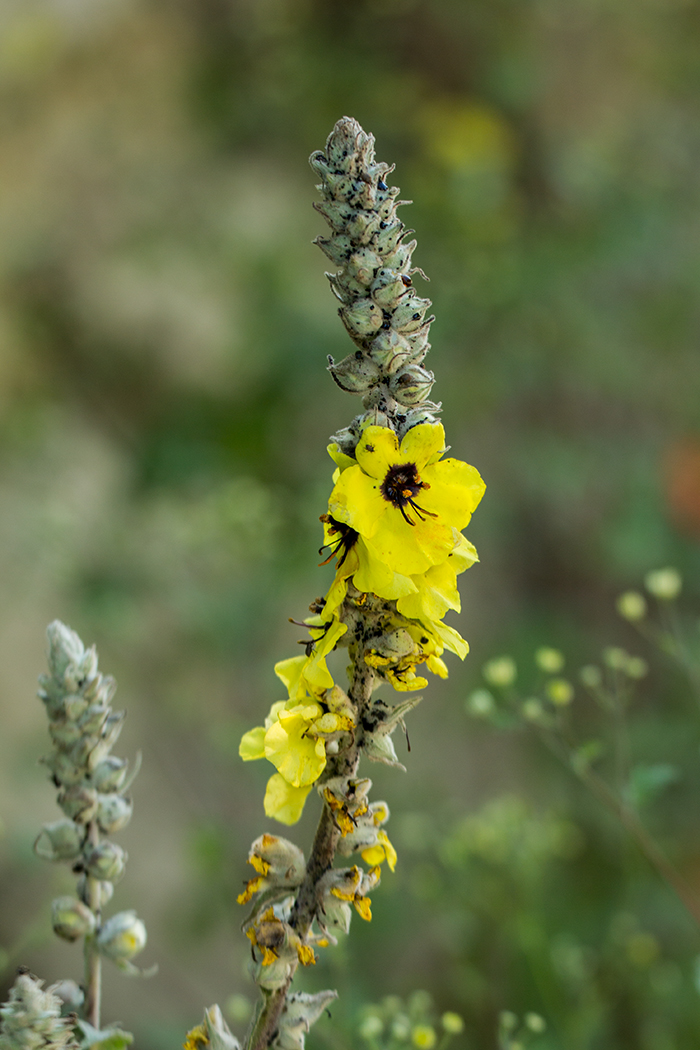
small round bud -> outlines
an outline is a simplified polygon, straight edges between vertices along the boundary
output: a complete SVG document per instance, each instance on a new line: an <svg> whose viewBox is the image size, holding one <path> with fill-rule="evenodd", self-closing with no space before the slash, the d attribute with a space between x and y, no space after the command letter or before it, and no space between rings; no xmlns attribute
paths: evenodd
<svg viewBox="0 0 700 1050"><path fill-rule="evenodd" d="M482 670L484 677L489 684L496 687L505 688L510 686L515 682L517 675L517 668L514 660L509 656L504 656L495 658L487 662L484 666Z"/></svg>
<svg viewBox="0 0 700 1050"><path fill-rule="evenodd" d="M539 722L542 718L544 714L544 708L541 701L535 697L531 697L524 700L522 706L522 713L525 719L534 723Z"/></svg>
<svg viewBox="0 0 700 1050"><path fill-rule="evenodd" d="M131 910L118 913L110 918L101 928L97 937L97 944L100 952L117 962L129 960L145 947L147 939L147 933L144 923L137 916L136 911Z"/></svg>
<svg viewBox="0 0 700 1050"><path fill-rule="evenodd" d="M67 860L74 860L80 853L86 830L71 820L62 820L57 822L45 825L34 843L34 850L39 857L52 861Z"/></svg>
<svg viewBox="0 0 700 1050"><path fill-rule="evenodd" d="M462 1033L465 1027L463 1018L458 1014L449 1010L442 1015L441 1021L444 1031L451 1035L457 1035Z"/></svg>
<svg viewBox="0 0 700 1050"><path fill-rule="evenodd" d="M579 677L583 685L590 689L596 689L602 684L602 674L600 668L594 665L584 665L579 672Z"/></svg>
<svg viewBox="0 0 700 1050"><path fill-rule="evenodd" d="M84 993L77 983L71 979L65 979L54 983L47 990L58 997L62 1004L62 1013L72 1012L77 1013L80 1008L83 1004L85 998Z"/></svg>
<svg viewBox="0 0 700 1050"><path fill-rule="evenodd" d="M133 807L131 800L117 794L104 794L99 797L97 808L97 818L100 828L107 834L112 834L124 829L131 819Z"/></svg>
<svg viewBox="0 0 700 1050"><path fill-rule="evenodd" d="M530 1012L525 1015L524 1021L527 1028L534 1033L539 1034L543 1033L546 1029L546 1022L542 1016L534 1012Z"/></svg>
<svg viewBox="0 0 700 1050"><path fill-rule="evenodd" d="M71 942L92 933L95 927L95 917L93 913L84 903L77 899L69 896L56 898L52 903L52 924L54 932L63 939Z"/></svg>
<svg viewBox="0 0 700 1050"><path fill-rule="evenodd" d="M535 653L535 662L539 669L550 674L557 674L563 669L565 662L564 656L559 650L549 647L539 647Z"/></svg>
<svg viewBox="0 0 700 1050"><path fill-rule="evenodd" d="M110 842L104 842L91 851L85 859L86 868L88 875L101 881L106 880L112 882L116 881L120 878L124 871L127 859L127 853L119 846Z"/></svg>
<svg viewBox="0 0 700 1050"><path fill-rule="evenodd" d="M414 1046L421 1050L431 1050L437 1044L437 1035L434 1028L429 1025L416 1025L411 1032L411 1040Z"/></svg>
<svg viewBox="0 0 700 1050"><path fill-rule="evenodd" d="M568 680L561 678L552 678L547 683L545 689L547 695L550 701L557 706L567 706L573 700L574 694L574 690L572 685Z"/></svg>
<svg viewBox="0 0 700 1050"><path fill-rule="evenodd" d="M79 824L88 824L94 817L97 811L97 792L82 785L76 784L62 790L58 795L57 800L59 805L67 816Z"/></svg>
<svg viewBox="0 0 700 1050"><path fill-rule="evenodd" d="M673 567L668 567L648 572L645 577L644 583L647 590L651 595L661 601L670 601L676 598L682 589L682 578L679 572Z"/></svg>
<svg viewBox="0 0 700 1050"><path fill-rule="evenodd" d="M622 647L610 646L604 649L602 653L603 662L612 670L624 673L629 659L629 655Z"/></svg>
<svg viewBox="0 0 700 1050"><path fill-rule="evenodd" d="M359 1034L363 1039L372 1040L379 1036L383 1031L384 1025L380 1017L373 1015L369 1015L363 1019L359 1027Z"/></svg>
<svg viewBox="0 0 700 1050"><path fill-rule="evenodd" d="M474 716L485 718L490 716L496 708L495 700L492 694L486 689L477 689L468 696L465 702L465 707L468 713Z"/></svg>
<svg viewBox="0 0 700 1050"><path fill-rule="evenodd" d="M512 1031L517 1027L518 1021L518 1017L514 1012L507 1010L502 1010L499 1015L499 1024L502 1030L508 1032Z"/></svg>
<svg viewBox="0 0 700 1050"><path fill-rule="evenodd" d="M638 656L630 656L627 661L625 672L628 677L637 680L645 677L648 673L649 668L646 660Z"/></svg>
<svg viewBox="0 0 700 1050"><path fill-rule="evenodd" d="M640 592L634 591L628 591L621 594L618 598L616 604L617 611L621 617L631 622L636 622L641 620L645 617L647 610L647 605L646 600Z"/></svg>
<svg viewBox="0 0 700 1050"><path fill-rule="evenodd" d="M91 779L94 786L99 792L111 792L118 791L124 782L127 773L128 761L115 756L109 755L99 763L93 771Z"/></svg>
<svg viewBox="0 0 700 1050"><path fill-rule="evenodd" d="M111 901L114 893L114 887L112 883L106 880L101 880L99 885L100 895L100 907L103 908ZM79 897L86 904L88 900L87 893L88 895L87 877L84 873L78 881L76 889Z"/></svg>

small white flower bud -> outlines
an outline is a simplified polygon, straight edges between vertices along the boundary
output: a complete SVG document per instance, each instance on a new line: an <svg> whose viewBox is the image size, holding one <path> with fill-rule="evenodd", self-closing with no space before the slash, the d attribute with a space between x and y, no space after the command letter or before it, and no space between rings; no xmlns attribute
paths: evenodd
<svg viewBox="0 0 700 1050"><path fill-rule="evenodd" d="M80 853L86 830L71 820L62 820L44 826L34 844L34 850L39 857L52 861L69 860L75 859Z"/></svg>
<svg viewBox="0 0 700 1050"><path fill-rule="evenodd" d="M85 654L84 646L79 636L67 626L57 620L51 623L47 629L47 637L49 645L48 661L50 669L55 678L61 681L67 669L71 666L79 665Z"/></svg>
<svg viewBox="0 0 700 1050"><path fill-rule="evenodd" d="M628 591L621 594L617 599L616 606L619 615L630 622L635 622L641 620L645 617L647 610L647 604L643 595L636 591Z"/></svg>
<svg viewBox="0 0 700 1050"><path fill-rule="evenodd" d="M563 655L559 650L549 647L539 647L535 653L535 662L538 668L546 673L553 674L557 674L563 669L565 661Z"/></svg>
<svg viewBox="0 0 700 1050"><path fill-rule="evenodd" d="M92 933L95 927L95 917L93 913L82 901L69 896L56 898L52 903L52 924L54 932L63 939L71 942Z"/></svg>
<svg viewBox="0 0 700 1050"><path fill-rule="evenodd" d="M676 598L682 589L682 578L677 569L670 567L650 571L645 577L644 583L647 590L651 595L661 601L670 601Z"/></svg>
<svg viewBox="0 0 700 1050"><path fill-rule="evenodd" d="M480 688L472 692L467 698L465 702L465 706L468 713L477 717L488 717L496 710L496 703L492 694L486 689Z"/></svg>
<svg viewBox="0 0 700 1050"><path fill-rule="evenodd" d="M89 853L85 860L87 873L92 877L101 881L106 880L112 882L117 881L123 874L128 857L125 851L119 846L110 842L103 842Z"/></svg>
<svg viewBox="0 0 700 1050"><path fill-rule="evenodd" d="M484 677L489 684L496 687L505 688L510 686L515 682L517 675L517 668L514 660L509 656L504 656L495 658L487 662L484 666L482 670Z"/></svg>
<svg viewBox="0 0 700 1050"><path fill-rule="evenodd" d="M119 962L129 961L145 947L147 940L147 933L144 923L137 916L136 911L130 910L118 913L110 918L100 929L97 936L97 944L100 952L114 961Z"/></svg>

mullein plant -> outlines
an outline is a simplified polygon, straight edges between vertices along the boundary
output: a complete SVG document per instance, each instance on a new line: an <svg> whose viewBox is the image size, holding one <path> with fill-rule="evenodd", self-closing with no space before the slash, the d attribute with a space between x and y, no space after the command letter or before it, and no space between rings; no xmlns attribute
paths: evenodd
<svg viewBox="0 0 700 1050"><path fill-rule="evenodd" d="M363 920L371 920L371 897L385 865L393 871L397 858L386 829L390 809L384 801L371 801L371 780L358 771L361 756L401 769L391 736L420 698L414 692L428 685L422 669L446 678L445 649L464 659L469 645L443 618L461 606L456 577L478 560L476 550L462 533L486 488L475 467L448 457L439 406L428 400L435 376L422 365L429 348L430 300L418 296L413 284L415 242L397 215L399 189L387 183L392 167L375 161L374 138L347 116L336 124L323 150L312 154L310 164L320 180L321 201L314 205L330 225L330 235L315 240L334 266L328 276L342 322L356 346L340 363L329 358L329 371L340 388L362 398L362 411L332 438L327 450L333 463L332 488L322 521L324 564L333 563L334 574L325 596L314 601L304 622L310 635L304 654L280 661L274 668L284 690L261 725L244 734L239 748L243 761L266 759L274 766L263 801L266 815L288 826L297 822L314 787L322 808L308 861L295 843L265 832L252 844L248 860L254 871L238 902L254 902L243 928L251 943L254 977L262 995L245 1040L246 1050L303 1050L306 1032L337 993L329 991L312 995L290 990L297 967L315 964L317 951L349 931L353 909ZM336 683L327 662L331 652L346 650L348 687ZM186 1050L216 1045L206 1027L206 1022L188 1034ZM391 704L391 689L402 695Z"/></svg>
<svg viewBox="0 0 700 1050"><path fill-rule="evenodd" d="M52 751L42 759L58 792L57 799L64 818L44 825L34 844L36 855L51 862L66 863L77 877L75 894L58 897L52 904L52 925L57 937L70 942L83 941L84 975L81 986L71 980L60 981L44 992L41 982L24 970L20 972L7 1002L0 1010L0 1050L31 1050L35 1047L57 1048L88 1047L120 1050L132 1041L131 1035L115 1027L100 1028L101 960L108 959L127 974L142 974L132 961L146 944L146 928L133 910L119 912L106 919L102 913L125 869L128 854L109 837L123 829L132 817L132 803L127 792L138 771L139 760L130 773L128 761L110 753L121 732L126 712L112 710L110 703L116 688L114 679L99 672L96 648L86 649L78 635L58 620L47 628L49 674L41 675L39 695L48 713ZM68 1021L60 1016L69 1012Z"/></svg>

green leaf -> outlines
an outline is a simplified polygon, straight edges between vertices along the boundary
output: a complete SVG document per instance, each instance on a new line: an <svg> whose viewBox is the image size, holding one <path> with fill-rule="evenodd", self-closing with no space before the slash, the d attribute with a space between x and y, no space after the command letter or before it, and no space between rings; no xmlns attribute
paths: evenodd
<svg viewBox="0 0 700 1050"><path fill-rule="evenodd" d="M111 1027L101 1030L95 1028L84 1020L79 1020L75 1030L82 1036L80 1044L83 1050L117 1050L125 1050L133 1041L133 1035L116 1027Z"/></svg>
<svg viewBox="0 0 700 1050"><path fill-rule="evenodd" d="M677 767L667 763L657 764L639 764L633 768L626 793L629 801L635 808L641 808L653 801L669 786L680 779L680 772Z"/></svg>

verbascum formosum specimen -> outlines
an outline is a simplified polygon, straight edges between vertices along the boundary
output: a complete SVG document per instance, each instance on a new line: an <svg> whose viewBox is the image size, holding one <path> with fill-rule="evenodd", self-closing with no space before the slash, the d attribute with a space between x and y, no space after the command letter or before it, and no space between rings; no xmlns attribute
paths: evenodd
<svg viewBox="0 0 700 1050"><path fill-rule="evenodd" d="M289 826L297 821L314 786L323 808L308 861L293 842L266 832L253 843L248 860L254 871L238 900L254 906L243 926L252 948L254 976L262 997L246 1038L246 1050L303 1050L306 1032L336 993L325 992L311 996L289 991L296 969L316 962L316 952L349 931L352 915L371 920L371 894L379 883L384 864L393 871L398 859L386 829L390 809L384 801L370 801L371 779L357 775L361 756L402 769L391 736L420 698L411 693L427 685L423 669L446 678L445 649L463 658L468 644L443 618L461 606L456 577L478 559L475 549L462 533L485 488L476 469L446 455L445 432L437 418L440 406L428 400L435 376L424 367L431 321L430 302L415 292L413 257L416 244L397 215L399 190L387 183L392 167L375 161L374 140L353 119L343 118L310 162L320 179L321 201L315 205L330 225L330 235L316 240L333 265L329 280L354 348L342 361L328 363L333 379L343 389L361 397L363 410L332 438L328 449L334 469L328 506L322 515L324 564L334 563L334 576L325 595L311 604L305 654L280 661L274 669L286 692L274 702L263 724L244 734L239 751L244 760L267 759L274 767L263 802L267 816ZM336 683L327 659L339 648L347 651L349 685L346 690ZM393 705L386 697L387 686L403 697ZM332 867L335 857L348 858L348 867Z"/></svg>

